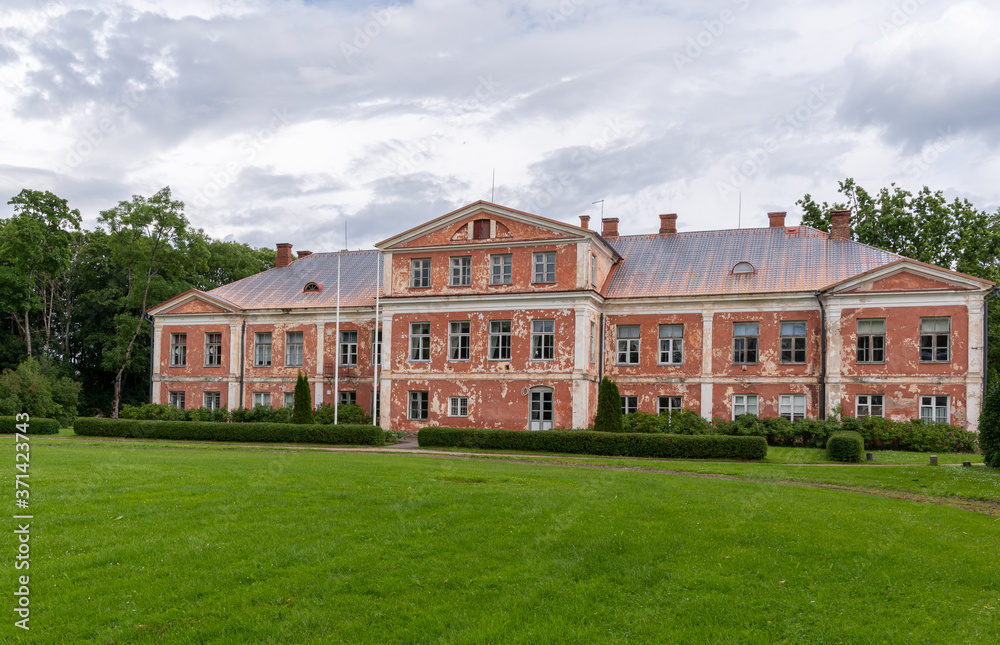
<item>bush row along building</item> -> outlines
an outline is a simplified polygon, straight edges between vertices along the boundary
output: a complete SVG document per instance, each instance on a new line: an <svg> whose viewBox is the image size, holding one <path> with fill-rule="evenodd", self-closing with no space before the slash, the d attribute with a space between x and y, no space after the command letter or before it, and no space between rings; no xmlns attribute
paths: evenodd
<svg viewBox="0 0 1000 645"><path fill-rule="evenodd" d="M708 418L753 413L797 419L834 413L945 421L975 429L981 407L985 349L985 301L995 289L993 283L906 258L850 240L850 211L834 212L829 233L802 226L785 227L785 213L769 213L769 228L678 233L675 215L661 215L657 234L619 236L616 218L604 218L599 234L583 216L580 227L480 201L391 237L371 251L316 253L301 250L293 260L290 244L278 244L277 267L208 292L191 290L154 307L153 401L189 408L289 404L298 372L308 375L316 403L355 402L377 417L384 428L411 430L428 425L523 429L585 427L593 422L599 381L605 374L618 384L625 412L691 408Z"/></svg>

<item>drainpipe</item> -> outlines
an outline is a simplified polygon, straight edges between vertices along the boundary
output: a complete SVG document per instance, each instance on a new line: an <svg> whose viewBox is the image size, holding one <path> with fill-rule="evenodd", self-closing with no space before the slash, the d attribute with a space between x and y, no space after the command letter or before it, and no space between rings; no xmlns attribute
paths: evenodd
<svg viewBox="0 0 1000 645"><path fill-rule="evenodd" d="M153 363L155 359L154 342L154 318L147 313L143 313L143 317L150 325L150 353L149 376L149 403L153 404L153 375L154 367Z"/></svg>
<svg viewBox="0 0 1000 645"><path fill-rule="evenodd" d="M246 323L245 318L242 321L241 333L240 356L239 398L239 407L244 409L244 386L246 335Z"/></svg>
<svg viewBox="0 0 1000 645"><path fill-rule="evenodd" d="M816 290L815 296L819 305L821 314L821 366L819 382L819 416L820 420L825 420L826 416L826 403L825 399L826 391L825 385L827 365L827 335L825 309L822 299L822 292Z"/></svg>
<svg viewBox="0 0 1000 645"><path fill-rule="evenodd" d="M983 399L985 402L985 397L988 390L988 376L989 372L988 357L989 335L989 307L990 301L997 297L1000 292L1000 286L994 286L991 293L984 298L984 334L983 357Z"/></svg>

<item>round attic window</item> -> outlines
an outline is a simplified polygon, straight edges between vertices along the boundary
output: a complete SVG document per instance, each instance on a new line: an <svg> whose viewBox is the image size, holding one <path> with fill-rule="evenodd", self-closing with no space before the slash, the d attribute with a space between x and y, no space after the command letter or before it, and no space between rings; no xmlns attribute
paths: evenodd
<svg viewBox="0 0 1000 645"><path fill-rule="evenodd" d="M303 292L309 293L310 292L317 292L321 291L322 287L319 283L313 282L309 282L304 286Z"/></svg>
<svg viewBox="0 0 1000 645"><path fill-rule="evenodd" d="M751 274L755 273L755 268L748 262L743 261L738 263L733 267L732 272L734 275L741 274Z"/></svg>

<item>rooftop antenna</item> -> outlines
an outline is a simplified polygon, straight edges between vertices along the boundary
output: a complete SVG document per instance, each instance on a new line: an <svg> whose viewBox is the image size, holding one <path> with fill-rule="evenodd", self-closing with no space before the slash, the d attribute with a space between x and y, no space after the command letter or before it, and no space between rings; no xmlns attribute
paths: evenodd
<svg viewBox="0 0 1000 645"><path fill-rule="evenodd" d="M491 193L491 203L495 203L495 166L493 169L493 175Z"/></svg>
<svg viewBox="0 0 1000 645"><path fill-rule="evenodd" d="M345 218L345 223L344 221L345 229L345 247L344 251L349 250L348 241L348 225L346 217Z"/></svg>
<svg viewBox="0 0 1000 645"><path fill-rule="evenodd" d="M601 217L603 220L604 210L604 199L602 199L591 203L594 204L601 203Z"/></svg>
<svg viewBox="0 0 1000 645"><path fill-rule="evenodd" d="M738 229L742 228L741 227L741 208L742 194L740 190L739 194L738 213Z"/></svg>

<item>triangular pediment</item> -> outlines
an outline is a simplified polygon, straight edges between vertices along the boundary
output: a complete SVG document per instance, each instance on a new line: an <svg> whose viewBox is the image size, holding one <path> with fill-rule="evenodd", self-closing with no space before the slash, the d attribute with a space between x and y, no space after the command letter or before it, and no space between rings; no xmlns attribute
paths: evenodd
<svg viewBox="0 0 1000 645"><path fill-rule="evenodd" d="M897 293L959 291L980 290L993 283L978 278L908 259L903 259L844 281L828 290L838 294Z"/></svg>
<svg viewBox="0 0 1000 645"><path fill-rule="evenodd" d="M155 316L175 315L220 314L234 313L239 311L239 308L225 300L215 297L196 289L192 289L151 308L148 313Z"/></svg>

